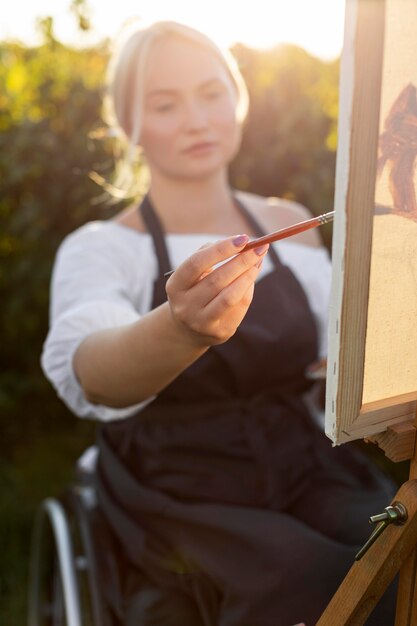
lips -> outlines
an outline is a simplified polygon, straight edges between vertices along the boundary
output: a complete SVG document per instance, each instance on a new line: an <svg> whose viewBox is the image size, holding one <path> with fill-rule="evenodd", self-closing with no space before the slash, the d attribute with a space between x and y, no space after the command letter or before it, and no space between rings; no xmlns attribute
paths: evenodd
<svg viewBox="0 0 417 626"><path fill-rule="evenodd" d="M204 154L209 152L213 150L216 146L215 142L211 142L208 141L204 142L200 142L193 144L185 149L184 152L186 154Z"/></svg>

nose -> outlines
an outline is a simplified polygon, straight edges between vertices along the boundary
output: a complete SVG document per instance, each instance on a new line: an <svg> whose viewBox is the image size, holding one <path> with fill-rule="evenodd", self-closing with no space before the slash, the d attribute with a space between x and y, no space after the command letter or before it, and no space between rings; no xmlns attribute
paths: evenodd
<svg viewBox="0 0 417 626"><path fill-rule="evenodd" d="M206 108L200 100L196 98L190 98L186 103L184 114L184 118L185 128L190 131L197 131L205 128L208 126L209 120Z"/></svg>

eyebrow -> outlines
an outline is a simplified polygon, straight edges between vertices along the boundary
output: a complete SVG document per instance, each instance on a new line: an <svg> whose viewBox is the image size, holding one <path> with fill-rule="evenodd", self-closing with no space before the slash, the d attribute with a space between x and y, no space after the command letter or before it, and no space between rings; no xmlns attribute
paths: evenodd
<svg viewBox="0 0 417 626"><path fill-rule="evenodd" d="M178 91L174 88L170 89L157 89L150 91L147 95L148 99L159 96L174 96ZM198 85L198 89L204 89L211 86L216 85L224 85L224 82L217 78L209 79Z"/></svg>

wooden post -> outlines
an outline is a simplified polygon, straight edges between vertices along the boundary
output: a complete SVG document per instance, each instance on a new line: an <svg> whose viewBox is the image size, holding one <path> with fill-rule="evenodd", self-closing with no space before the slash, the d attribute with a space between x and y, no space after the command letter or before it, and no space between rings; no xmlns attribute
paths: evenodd
<svg viewBox="0 0 417 626"><path fill-rule="evenodd" d="M417 550L416 547L403 565L400 573L399 586L397 600L397 606L395 626L413 626L417 624L417 586L416 582L417 566ZM413 457L410 463L410 472L409 474L410 480L417 480L417 453L416 446L414 446ZM417 428L417 415L416 413L415 425Z"/></svg>
<svg viewBox="0 0 417 626"><path fill-rule="evenodd" d="M389 525L382 534L359 561L355 562L319 620L317 626L362 626L395 576L400 570L395 626L417 626L417 447L414 440L410 465L409 480L401 486L394 499L406 506L408 518L404 525ZM417 430L417 413L414 426Z"/></svg>
<svg viewBox="0 0 417 626"><path fill-rule="evenodd" d="M414 549L417 544L417 479L407 481L401 486L394 499L402 503L407 508L408 518L404 525L389 525L361 559L353 564L347 575L315 626L362 626L376 605L386 589L409 556L414 553ZM416 560L413 555L407 562L401 585L402 592L399 606L404 617L398 617L395 626L415 626L417 621L412 621L416 608L412 606L415 589L415 572L414 567Z"/></svg>

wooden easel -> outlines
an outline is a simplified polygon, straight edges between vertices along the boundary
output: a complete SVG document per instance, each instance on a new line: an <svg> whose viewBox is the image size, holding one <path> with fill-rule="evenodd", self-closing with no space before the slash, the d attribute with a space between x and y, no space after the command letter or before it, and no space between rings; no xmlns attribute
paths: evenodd
<svg viewBox="0 0 417 626"><path fill-rule="evenodd" d="M384 433L373 438L391 460L398 461L410 459L409 480L400 487L394 499L402 503L407 509L408 517L403 525L390 524L376 540L360 560L355 562L315 626L362 626L399 570L400 572L399 587L398 591L395 626L417 626L417 454L416 439L417 417L415 423L405 422L390 428Z"/></svg>
<svg viewBox="0 0 417 626"><path fill-rule="evenodd" d="M416 433L417 428L414 349L409 350L409 341L415 334L406 330L395 362L395 349L386 354L379 348L389 344L371 333L381 327L389 337L389 328L378 315L368 316L383 311L396 320L396 315L387 304L402 302L402 297L391 297L371 280L372 259L383 257L372 253L381 249L381 222L377 228L375 217L377 198L397 211L399 204L393 194L394 187L398 192L398 183L388 176L391 191L376 187L382 173L378 167L380 139L387 129L386 125L393 104L407 85L417 83L415 71L417 50L414 28L417 12L416 0L346 0L346 22L341 71L338 160L337 164L335 201L336 215L333 243L333 284L330 321L326 411L327 431L336 445L368 436L390 424L386 431L370 438L394 461L411 460L409 478L398 491L394 499L406 506L408 517L403 525L389 524L360 560L355 562L315 626L362 626L396 574L400 571L395 626L417 626L417 466ZM389 392L387 383L392 372L408 374L407 386L397 379L398 387ZM401 281L403 294L406 298L410 289ZM382 296L381 307L372 299L377 294ZM373 276L387 276L380 266ZM373 360L369 361L366 349L370 344ZM407 366L403 361L405 352L411 357ZM409 317L413 325L415 317L414 308Z"/></svg>

